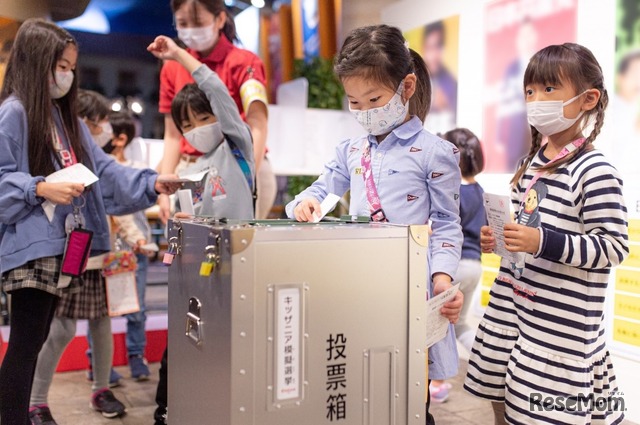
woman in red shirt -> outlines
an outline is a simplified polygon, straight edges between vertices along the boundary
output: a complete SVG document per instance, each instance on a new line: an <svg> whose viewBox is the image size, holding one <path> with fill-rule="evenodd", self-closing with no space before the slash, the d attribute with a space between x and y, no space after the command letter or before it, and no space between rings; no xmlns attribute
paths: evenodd
<svg viewBox="0 0 640 425"><path fill-rule="evenodd" d="M171 4L179 39L188 47L188 51L196 58L218 74L227 87L243 118L250 127L253 139L257 181L257 191L256 218L266 218L275 198L276 190L275 177L266 158L267 102L264 67L260 58L251 52L234 46L232 42L237 39L233 18L227 14L223 0L172 0ZM194 82L189 72L175 62L167 61L162 68L160 76L160 92L159 111L165 115L164 154L160 170L169 170L173 173L180 164L184 166L193 162L202 154L189 145L181 136L170 115L171 102L177 93L187 84ZM160 200L162 221L166 221L169 216L169 204L166 196Z"/></svg>

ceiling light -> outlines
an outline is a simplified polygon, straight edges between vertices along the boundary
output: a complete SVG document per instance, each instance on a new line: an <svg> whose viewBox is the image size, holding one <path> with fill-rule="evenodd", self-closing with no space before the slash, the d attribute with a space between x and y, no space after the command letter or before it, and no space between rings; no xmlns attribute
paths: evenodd
<svg viewBox="0 0 640 425"><path fill-rule="evenodd" d="M263 8L265 5L265 0L251 0L251 4L255 7L258 8Z"/></svg>

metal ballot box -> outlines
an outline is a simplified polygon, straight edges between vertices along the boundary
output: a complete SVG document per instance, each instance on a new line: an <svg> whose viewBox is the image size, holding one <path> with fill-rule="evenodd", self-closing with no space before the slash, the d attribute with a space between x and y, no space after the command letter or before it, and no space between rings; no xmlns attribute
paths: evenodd
<svg viewBox="0 0 640 425"><path fill-rule="evenodd" d="M426 336L425 305L427 289L427 226L405 226L375 223L335 223L305 224L283 221L221 223L203 219L169 222L170 257L174 255L169 274L169 397L168 420L171 425L315 425L332 423L354 425L424 424Z"/></svg>

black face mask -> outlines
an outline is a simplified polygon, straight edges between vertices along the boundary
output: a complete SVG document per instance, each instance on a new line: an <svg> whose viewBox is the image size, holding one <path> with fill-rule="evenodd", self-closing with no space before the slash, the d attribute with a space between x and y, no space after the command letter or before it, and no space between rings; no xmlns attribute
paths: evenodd
<svg viewBox="0 0 640 425"><path fill-rule="evenodd" d="M108 154L111 154L115 147L112 143L112 140L110 140L106 145L102 147L103 151Z"/></svg>

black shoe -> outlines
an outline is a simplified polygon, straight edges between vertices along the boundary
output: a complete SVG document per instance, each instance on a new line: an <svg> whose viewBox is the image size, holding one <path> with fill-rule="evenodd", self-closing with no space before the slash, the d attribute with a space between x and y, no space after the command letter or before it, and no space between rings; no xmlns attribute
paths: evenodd
<svg viewBox="0 0 640 425"><path fill-rule="evenodd" d="M30 409L29 413L29 417L32 425L57 425L51 414L49 407L45 405L37 406Z"/></svg>
<svg viewBox="0 0 640 425"><path fill-rule="evenodd" d="M124 415L126 412L126 407L114 396L113 392L107 389L102 389L93 394L90 406L95 410L102 413L103 416L107 418L115 418Z"/></svg>
<svg viewBox="0 0 640 425"><path fill-rule="evenodd" d="M158 406L155 411L154 414L154 421L155 419L154 425L166 425L167 423L168 416L166 407Z"/></svg>

